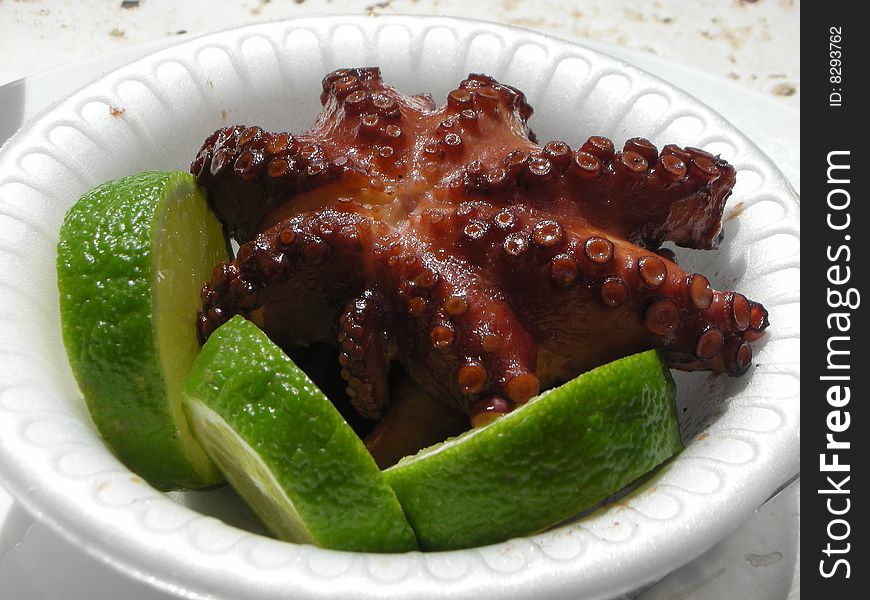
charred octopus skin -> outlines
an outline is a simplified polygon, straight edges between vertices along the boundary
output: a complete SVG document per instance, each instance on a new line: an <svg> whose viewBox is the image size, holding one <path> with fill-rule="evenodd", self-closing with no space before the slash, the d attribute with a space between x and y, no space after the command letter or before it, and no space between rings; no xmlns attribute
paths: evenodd
<svg viewBox="0 0 870 600"><path fill-rule="evenodd" d="M686 370L705 369L737 376L747 371L753 355L749 343L762 335L769 322L765 307L734 291L715 291L705 275L683 271L660 245L666 240L689 248L716 248L723 208L735 180L734 167L703 150L667 145L660 150L646 139L632 138L618 151L609 139L594 136L574 149L561 140L538 146L526 123L533 112L522 93L485 75L469 75L438 109L429 96L407 96L384 84L377 68L335 70L323 80L322 111L311 130L304 134L274 133L240 125L217 130L205 142L190 169L207 191L211 207L241 245L235 260L218 266L203 289L198 331L201 340L236 313L249 317L285 348L323 342L336 344L349 397L361 415L379 420L391 404L389 372L397 362L422 392L471 415L507 412L545 389L618 357L660 347L672 366Z"/></svg>

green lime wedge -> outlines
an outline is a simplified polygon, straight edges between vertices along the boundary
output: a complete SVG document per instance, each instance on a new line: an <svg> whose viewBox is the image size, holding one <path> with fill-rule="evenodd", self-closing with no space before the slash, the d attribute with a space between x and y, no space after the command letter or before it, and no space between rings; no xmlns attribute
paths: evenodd
<svg viewBox="0 0 870 600"><path fill-rule="evenodd" d="M281 539L341 550L379 552L399 552L416 549L415 537L395 496L365 446L329 400L292 361L253 324L237 316L217 329L209 338L195 362L183 390L185 410L195 435L231 484L273 534Z"/></svg>
<svg viewBox="0 0 870 600"><path fill-rule="evenodd" d="M60 232L57 265L63 338L71 366L98 430L119 459L158 489L197 488L217 483L223 478L190 433L181 406L180 388L199 349L195 324L201 286L217 263L228 258L222 227L210 211L191 174L179 172L146 172L101 185L79 199L66 216Z"/></svg>
<svg viewBox="0 0 870 600"><path fill-rule="evenodd" d="M541 531L575 515L616 492L682 449L675 407L675 387L669 371L654 350L608 363L544 394L486 426L468 432L406 458L384 472L416 534L421 548L428 550L448 550L488 544Z"/></svg>

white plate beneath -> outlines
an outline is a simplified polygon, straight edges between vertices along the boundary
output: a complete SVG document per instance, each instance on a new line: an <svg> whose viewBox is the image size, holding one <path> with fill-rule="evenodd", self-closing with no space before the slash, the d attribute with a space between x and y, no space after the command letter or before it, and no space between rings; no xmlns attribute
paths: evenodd
<svg viewBox="0 0 870 600"><path fill-rule="evenodd" d="M52 110L16 136L0 156L0 298L8 313L0 325L0 477L22 502L92 554L158 586L196 596L264 598L292 590L294 597L418 595L512 597L526 595L604 597L642 585L694 557L737 525L798 468L799 237L797 204L781 174L750 142L717 115L670 86L624 64L570 44L525 31L457 20L385 17L303 20L262 25L201 38L146 58L102 79ZM685 264L711 274L717 287L734 287L766 303L773 323L768 341L756 347L759 366L750 377L706 383L705 376L682 377L681 403L719 409L707 422L686 422L700 432L681 456L625 502L598 512L576 524L530 538L463 552L393 556L355 555L286 544L242 532L188 510L138 482L103 447L88 418L70 375L60 339L54 276L54 246L62 214L81 193L96 183L146 168L183 168L206 135L223 123L220 116L281 129L304 129L317 110L316 90L325 71L350 64L381 64L388 81L408 91L430 91L441 98L470 70L488 72L525 90L537 111L532 124L542 139L561 138L576 144L592 133L604 133L619 143L631 135L648 135L656 143L676 142L719 151L740 170L732 208L742 201L742 216L726 224L726 242L716 254L682 253ZM245 102L243 91L256 88L258 97ZM126 109L121 119L109 115L112 106Z"/></svg>

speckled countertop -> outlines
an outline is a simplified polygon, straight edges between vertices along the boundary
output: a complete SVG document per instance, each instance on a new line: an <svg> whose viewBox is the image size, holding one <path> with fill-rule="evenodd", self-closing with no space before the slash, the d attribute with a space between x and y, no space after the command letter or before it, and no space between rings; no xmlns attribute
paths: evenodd
<svg viewBox="0 0 870 600"><path fill-rule="evenodd" d="M624 0L473 0L230 0L218 2L211 0L91 0L0 0L0 84L74 61L169 37L191 36L253 22L313 14L434 14L496 21L530 28L563 37L584 38L620 45L655 54L740 83L776 97L794 108L800 108L799 0L655 0L643 3Z"/></svg>

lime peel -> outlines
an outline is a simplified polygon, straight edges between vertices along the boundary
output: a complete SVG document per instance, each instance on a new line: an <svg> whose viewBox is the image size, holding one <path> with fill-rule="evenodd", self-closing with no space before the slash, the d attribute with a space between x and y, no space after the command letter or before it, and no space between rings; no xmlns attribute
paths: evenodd
<svg viewBox="0 0 870 600"><path fill-rule="evenodd" d="M189 431L181 409L180 387L199 349L194 326L201 285L216 264L228 257L221 225L207 207L204 196L189 173L151 171L104 183L80 198L68 212L60 231L57 265L62 331L69 361L94 422L110 449L129 467L158 489L199 488L221 482L221 476Z"/></svg>
<svg viewBox="0 0 870 600"><path fill-rule="evenodd" d="M226 465L239 460L245 462L236 468L226 470L227 479L234 488L245 490L240 494L246 498L260 497L257 501L248 501L264 512L263 521L270 522L279 538L306 543L315 543L316 539L304 525L298 511L277 480L272 475L267 464L258 456L256 451L218 415L200 402L188 402L186 405L191 421L198 424L197 433L203 441L203 445L211 452L218 464Z"/></svg>
<svg viewBox="0 0 870 600"><path fill-rule="evenodd" d="M212 333L195 362L183 390L185 410L195 435L235 488L270 531L282 539L295 542L311 542L330 549L377 552L399 552L416 549L416 539L393 492L360 439L329 400L292 361L253 324L237 315Z"/></svg>
<svg viewBox="0 0 870 600"><path fill-rule="evenodd" d="M616 360L543 394L509 414L484 427L466 433L407 457L384 473L399 498L423 550L448 550L483 545L541 531L577 514L620 490L682 449L675 406L675 387L669 371L655 350Z"/></svg>

